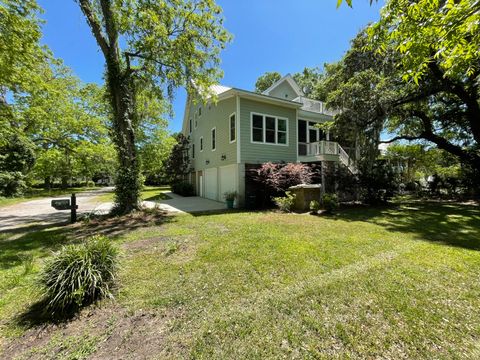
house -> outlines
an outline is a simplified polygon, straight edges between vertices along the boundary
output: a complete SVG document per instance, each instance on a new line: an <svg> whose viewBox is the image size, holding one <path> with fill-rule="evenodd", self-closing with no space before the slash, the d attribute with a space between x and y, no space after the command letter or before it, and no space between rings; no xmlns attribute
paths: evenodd
<svg viewBox="0 0 480 360"><path fill-rule="evenodd" d="M234 191L238 192L237 206L241 206L245 203L246 187L246 173L249 169L265 162L340 163L344 165L352 172L356 171L353 162L345 150L337 142L332 141L330 131L323 131L314 125L332 120L335 112L328 109L319 101L308 99L296 83L291 75L286 75L261 94L239 89L217 85L212 89L217 96L217 103L195 101L191 98L187 99L182 131L190 140L190 156L192 170L189 180L194 186L198 196L221 201L225 192Z"/></svg>

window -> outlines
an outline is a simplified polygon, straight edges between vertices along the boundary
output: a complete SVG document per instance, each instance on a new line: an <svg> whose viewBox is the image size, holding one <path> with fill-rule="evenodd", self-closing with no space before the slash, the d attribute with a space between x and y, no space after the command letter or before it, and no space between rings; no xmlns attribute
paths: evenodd
<svg viewBox="0 0 480 360"><path fill-rule="evenodd" d="M252 116L252 141L257 142L264 142L263 133L263 116L254 114Z"/></svg>
<svg viewBox="0 0 480 360"><path fill-rule="evenodd" d="M236 139L236 118L235 113L231 115L230 114L229 122L230 132L230 136L229 138L231 143L235 141Z"/></svg>
<svg viewBox="0 0 480 360"><path fill-rule="evenodd" d="M213 128L211 131L211 145L212 151L215 151L216 149L216 128Z"/></svg>
<svg viewBox="0 0 480 360"><path fill-rule="evenodd" d="M203 137L200 137L200 152L204 151L203 150Z"/></svg>
<svg viewBox="0 0 480 360"><path fill-rule="evenodd" d="M202 109L201 105L198 109L198 117L201 117L202 113Z"/></svg>
<svg viewBox="0 0 480 360"><path fill-rule="evenodd" d="M195 144L192 144L192 159L195 159Z"/></svg>
<svg viewBox="0 0 480 360"><path fill-rule="evenodd" d="M192 119L189 119L189 133L193 132L192 131Z"/></svg>
<svg viewBox="0 0 480 360"><path fill-rule="evenodd" d="M198 126L198 122L199 121L195 120L195 130Z"/></svg>
<svg viewBox="0 0 480 360"><path fill-rule="evenodd" d="M251 123L252 127L252 131L251 136L252 142L283 145L287 145L288 132L288 128L287 119L283 118L279 118L274 116L256 114L252 113Z"/></svg>

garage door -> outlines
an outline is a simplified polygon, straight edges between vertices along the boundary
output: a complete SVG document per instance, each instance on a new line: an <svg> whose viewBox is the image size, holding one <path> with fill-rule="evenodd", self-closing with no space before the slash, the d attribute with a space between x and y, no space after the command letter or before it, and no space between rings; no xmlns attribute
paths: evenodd
<svg viewBox="0 0 480 360"><path fill-rule="evenodd" d="M220 174L219 178L220 180L220 195L222 201L223 199L223 195L227 192L236 191L237 187L236 185L237 177L237 164L225 166L219 168Z"/></svg>
<svg viewBox="0 0 480 360"><path fill-rule="evenodd" d="M205 172L204 186L205 188L205 197L209 199L216 200L217 200L217 168L213 168L209 169L206 169Z"/></svg>

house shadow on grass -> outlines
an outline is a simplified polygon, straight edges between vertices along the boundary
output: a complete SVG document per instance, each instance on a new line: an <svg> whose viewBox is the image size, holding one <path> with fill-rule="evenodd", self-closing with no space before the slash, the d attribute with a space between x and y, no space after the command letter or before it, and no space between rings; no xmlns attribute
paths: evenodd
<svg viewBox="0 0 480 360"><path fill-rule="evenodd" d="M332 218L340 220L353 221L363 221L379 225L390 231L416 234L418 239L467 249L480 250L480 207L475 205L466 205L457 203L435 202L409 202L375 207L359 206L343 208Z"/></svg>

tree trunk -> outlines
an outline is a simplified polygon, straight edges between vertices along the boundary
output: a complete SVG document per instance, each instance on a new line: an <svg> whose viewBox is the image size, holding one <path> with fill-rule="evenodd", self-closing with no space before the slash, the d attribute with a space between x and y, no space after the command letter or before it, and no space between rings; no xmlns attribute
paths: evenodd
<svg viewBox="0 0 480 360"><path fill-rule="evenodd" d="M113 128L112 135L113 141L116 147L119 166L116 177L115 185L115 205L113 212L117 214L125 214L130 212L139 208L140 192L141 188L140 173L135 142L134 122L135 122L134 84L127 70L122 72L118 59L111 58L107 60L107 82L113 114Z"/></svg>

